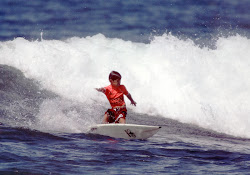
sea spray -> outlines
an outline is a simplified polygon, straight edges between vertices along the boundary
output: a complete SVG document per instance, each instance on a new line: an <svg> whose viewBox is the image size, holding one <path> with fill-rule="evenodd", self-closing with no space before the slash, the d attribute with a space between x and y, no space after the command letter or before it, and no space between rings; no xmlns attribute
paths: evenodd
<svg viewBox="0 0 250 175"><path fill-rule="evenodd" d="M6 64L21 70L28 78L32 78L40 82L42 87L58 94L63 98L78 102L87 106L91 109L93 116L100 115L103 111L97 110L101 105L102 110L109 107L108 102L103 94L97 93L93 88L109 85L108 74L113 70L119 71L123 75L122 82L138 103L137 107L130 107L129 101L126 101L129 109L135 112L175 119L182 122L195 124L202 127L231 135L250 138L250 122L249 118L250 106L250 40L239 35L217 39L216 49L201 48L189 40L181 40L170 34L156 37L148 44L131 42L115 38L106 38L102 33L91 37L81 38L74 37L64 41L56 40L29 41L22 38L0 43L0 64ZM46 110L41 105L41 114ZM39 119L43 115L37 115ZM72 130L79 131L73 128Z"/></svg>

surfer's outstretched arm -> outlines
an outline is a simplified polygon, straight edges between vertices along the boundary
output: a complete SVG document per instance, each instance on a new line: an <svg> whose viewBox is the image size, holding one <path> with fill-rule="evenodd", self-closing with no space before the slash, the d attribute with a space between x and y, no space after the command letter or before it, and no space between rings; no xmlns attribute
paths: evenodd
<svg viewBox="0 0 250 175"><path fill-rule="evenodd" d="M100 92L105 93L106 89L105 91L105 88L95 88L96 90Z"/></svg>
<svg viewBox="0 0 250 175"><path fill-rule="evenodd" d="M131 102L132 105L136 106L137 103L134 101L130 93L128 93L127 97Z"/></svg>

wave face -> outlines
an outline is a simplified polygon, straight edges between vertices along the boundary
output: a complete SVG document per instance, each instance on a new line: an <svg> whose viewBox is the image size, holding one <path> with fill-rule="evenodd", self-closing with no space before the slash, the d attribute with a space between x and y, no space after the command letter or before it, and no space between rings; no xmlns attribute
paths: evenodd
<svg viewBox="0 0 250 175"><path fill-rule="evenodd" d="M17 38L12 41L0 42L0 64L18 69L27 78L39 82L39 89L49 92L38 106L37 112L33 112L37 122L32 127L43 130L50 130L68 132L80 132L79 128L83 125L99 122L101 116L109 104L104 95L95 91L94 87L102 87L109 84L108 76L112 69L122 73L122 81L138 104L136 108L129 106L129 110L138 113L156 116L174 119L184 123L190 123L208 129L240 137L250 138L250 122L249 118L250 110L250 40L245 37L238 35L218 38L214 49L196 46L192 40L182 40L170 34L155 37L149 44L137 43L115 38L106 38L102 33L94 36L82 38L74 37L64 41L56 40L29 41L22 38ZM28 94L35 95L32 91ZM125 103L129 104L128 99ZM24 84L28 87L31 85Z"/></svg>

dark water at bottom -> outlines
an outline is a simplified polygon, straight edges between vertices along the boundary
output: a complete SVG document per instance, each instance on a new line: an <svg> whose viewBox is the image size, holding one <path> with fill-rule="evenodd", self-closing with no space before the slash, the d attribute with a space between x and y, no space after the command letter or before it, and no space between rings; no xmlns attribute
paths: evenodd
<svg viewBox="0 0 250 175"><path fill-rule="evenodd" d="M28 129L8 127L1 124L0 130L1 136L0 170L0 174L248 174L250 170L250 140L237 138L206 130L190 125L182 124L172 120L159 118L156 120L147 116L142 120L143 116L136 116L134 119L132 116L128 122L147 124L151 123L163 126L161 130L154 136L146 140L128 140L92 135L81 133L46 133Z"/></svg>

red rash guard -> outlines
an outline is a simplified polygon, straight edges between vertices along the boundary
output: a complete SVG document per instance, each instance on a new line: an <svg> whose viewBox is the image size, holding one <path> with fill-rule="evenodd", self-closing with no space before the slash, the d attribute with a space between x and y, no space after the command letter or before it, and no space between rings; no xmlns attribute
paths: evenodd
<svg viewBox="0 0 250 175"><path fill-rule="evenodd" d="M125 105L124 96L122 95L128 95L128 91L127 91L125 86L123 85L118 86L120 87L116 87L114 86L110 85L106 87L104 87L105 89L105 94L107 97L109 101L112 108L120 106L124 106Z"/></svg>

